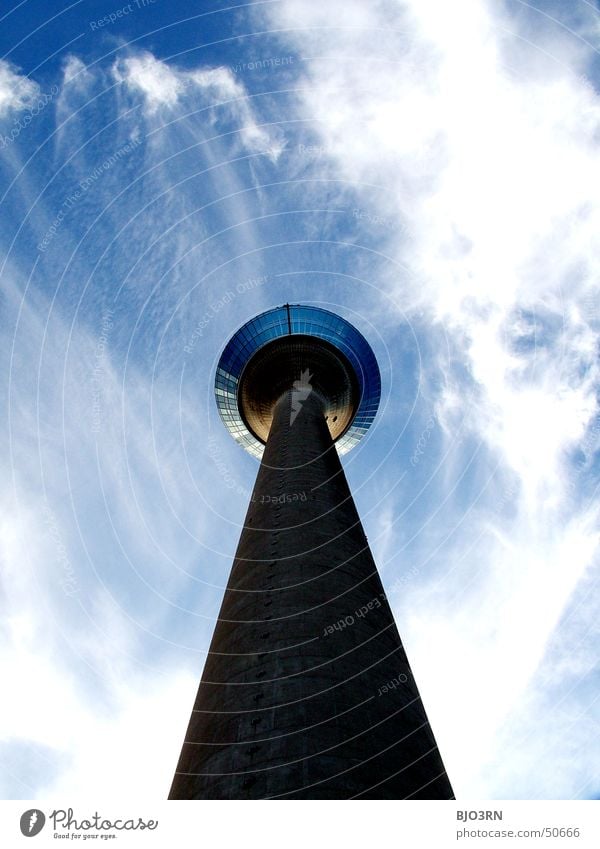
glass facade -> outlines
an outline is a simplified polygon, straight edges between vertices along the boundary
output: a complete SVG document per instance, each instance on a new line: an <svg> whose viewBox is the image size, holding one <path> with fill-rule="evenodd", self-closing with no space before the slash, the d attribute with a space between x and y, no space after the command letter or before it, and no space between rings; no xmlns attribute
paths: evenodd
<svg viewBox="0 0 600 849"><path fill-rule="evenodd" d="M272 340L291 334L311 335L326 340L345 354L355 371L360 391L360 402L352 424L336 443L339 454L347 453L364 435L374 419L378 408L381 391L380 373L374 354L364 337L350 324L340 316L320 308L300 305L285 305L260 314L245 324L234 334L222 353L215 375L215 394L217 406L222 420L234 439L253 455L261 459L264 447L246 427L239 411L237 397L240 377L246 364L259 348Z"/></svg>

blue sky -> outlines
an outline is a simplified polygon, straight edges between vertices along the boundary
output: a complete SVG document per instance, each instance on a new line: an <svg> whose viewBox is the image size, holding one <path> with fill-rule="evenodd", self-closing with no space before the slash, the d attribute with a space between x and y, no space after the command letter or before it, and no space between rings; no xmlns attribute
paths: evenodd
<svg viewBox="0 0 600 849"><path fill-rule="evenodd" d="M2 798L121 796L166 797L257 468L219 423L211 391L216 359L233 330L256 313L287 301L312 303L339 312L367 336L384 378L381 411L367 438L343 461L455 791L460 798L591 798L600 795L597 767L598 537L600 419L598 409L600 98L598 9L590 2L531 5L467 0L457 8L431 0L286 0L229 7L224 3L173 4L26 2L9 5L0 28L0 338L2 418L0 656L8 686L1 723Z"/></svg>

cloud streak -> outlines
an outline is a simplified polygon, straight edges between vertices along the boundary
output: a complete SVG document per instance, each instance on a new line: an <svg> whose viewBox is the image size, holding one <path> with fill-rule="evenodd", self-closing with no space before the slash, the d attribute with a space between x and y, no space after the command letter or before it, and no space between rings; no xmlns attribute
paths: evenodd
<svg viewBox="0 0 600 849"><path fill-rule="evenodd" d="M193 93L201 93L215 110L215 122L218 111L226 111L240 127L239 131L242 144L249 150L267 155L272 161L276 162L284 146L281 130L276 127L267 129L257 124L247 93L242 83L238 82L229 68L219 67L188 71L179 69L156 59L150 52L117 60L112 69L114 80L142 94L149 114L154 116L161 108L171 110L185 100L190 87Z"/></svg>

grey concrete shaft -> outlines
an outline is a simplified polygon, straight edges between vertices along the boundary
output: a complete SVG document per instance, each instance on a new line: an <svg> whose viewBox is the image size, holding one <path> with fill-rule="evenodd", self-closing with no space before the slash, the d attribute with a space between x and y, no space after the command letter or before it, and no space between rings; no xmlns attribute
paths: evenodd
<svg viewBox="0 0 600 849"><path fill-rule="evenodd" d="M454 798L388 603L316 392L299 403L292 390L285 393L277 403L271 428L170 793L172 799L328 798L431 799Z"/></svg>

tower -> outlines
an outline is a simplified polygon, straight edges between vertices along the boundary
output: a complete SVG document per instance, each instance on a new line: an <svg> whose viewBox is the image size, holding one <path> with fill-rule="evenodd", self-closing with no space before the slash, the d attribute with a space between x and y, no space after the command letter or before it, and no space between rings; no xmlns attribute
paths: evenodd
<svg viewBox="0 0 600 849"><path fill-rule="evenodd" d="M380 396L380 375L375 356L363 336L342 317L315 307L287 305L262 313L239 329L225 347L216 370L215 393L220 416L234 438L261 462L169 797L175 799L305 798L452 799L453 794L338 456L357 444L375 418Z"/></svg>

